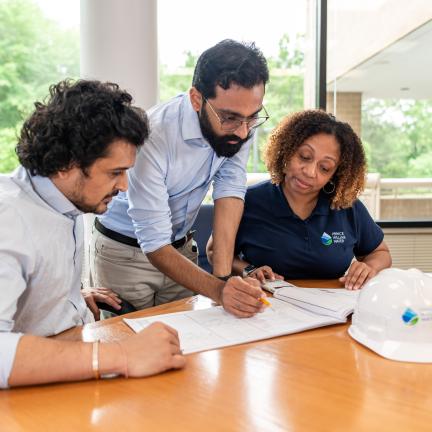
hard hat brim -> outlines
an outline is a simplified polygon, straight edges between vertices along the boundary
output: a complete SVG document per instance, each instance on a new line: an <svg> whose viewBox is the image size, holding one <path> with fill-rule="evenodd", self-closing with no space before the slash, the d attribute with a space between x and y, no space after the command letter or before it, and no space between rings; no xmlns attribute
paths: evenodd
<svg viewBox="0 0 432 432"><path fill-rule="evenodd" d="M403 342L390 340L384 341L377 341L368 337L355 326L351 325L348 329L349 335L358 342L384 357L392 360L421 363L432 363L432 344L428 343L410 342Z"/></svg>

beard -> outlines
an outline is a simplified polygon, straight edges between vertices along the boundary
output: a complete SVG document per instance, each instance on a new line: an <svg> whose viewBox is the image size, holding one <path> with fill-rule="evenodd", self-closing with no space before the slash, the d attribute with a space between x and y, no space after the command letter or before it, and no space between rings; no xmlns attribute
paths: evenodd
<svg viewBox="0 0 432 432"><path fill-rule="evenodd" d="M74 205L77 209L84 213L104 214L107 209L107 206L112 202L110 201L107 203L103 203L103 201L109 198L112 198L117 195L119 191L114 192L107 195L97 204L91 204L86 202L83 196L77 196L70 200Z"/></svg>
<svg viewBox="0 0 432 432"><path fill-rule="evenodd" d="M112 197L113 199L119 192L118 190L114 192L107 195L96 205L87 203L82 199L78 201L73 203L77 209L84 213L88 213L101 214L105 213L107 210L108 205L112 202ZM102 202L107 199L111 198L110 202L104 203ZM102 209L101 205L103 205Z"/></svg>
<svg viewBox="0 0 432 432"><path fill-rule="evenodd" d="M86 176L83 174L80 180L76 185L72 193L68 198L71 203L79 210L84 213L88 213L103 214L107 209L107 207L111 201L105 203L103 201L116 196L120 191L117 189L106 195L96 204L88 202L84 192L85 190Z"/></svg>
<svg viewBox="0 0 432 432"><path fill-rule="evenodd" d="M249 132L246 138L242 139L235 135L228 135L220 136L215 133L213 129L205 109L201 109L200 114L197 113L199 117L199 121L201 130L204 137L208 142L215 152L218 157L231 157L238 153L242 146L251 136L251 132ZM230 141L236 144L229 143Z"/></svg>

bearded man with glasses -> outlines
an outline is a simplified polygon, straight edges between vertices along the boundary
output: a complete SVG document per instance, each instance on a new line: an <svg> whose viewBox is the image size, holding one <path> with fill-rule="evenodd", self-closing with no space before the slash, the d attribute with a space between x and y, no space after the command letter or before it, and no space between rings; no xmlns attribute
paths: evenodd
<svg viewBox="0 0 432 432"><path fill-rule="evenodd" d="M243 144L250 139L251 134L251 130L261 126L269 117L263 104L260 111L247 118L243 118L236 113L226 110L220 110L216 108L204 97L203 108L205 104L209 106L210 110L220 123L220 130L228 135L218 135L214 132L206 110L201 108L200 124L203 135L213 148L218 156L231 157L235 155L240 149ZM245 138L240 138L236 132L246 127L247 134ZM264 115L261 114L263 111Z"/></svg>
<svg viewBox="0 0 432 432"><path fill-rule="evenodd" d="M151 128L149 140L138 154L136 165L129 173L129 192L117 195L107 213L96 219L91 248L92 277L96 284L110 288L139 309L153 306L182 298L197 293L205 295L224 306L227 311L239 317L249 317L261 310L263 292L255 280L231 276L235 237L243 210L243 202L246 189L246 164L255 129L270 117L262 104L268 77L267 63L261 51L252 44L245 44L230 40L224 40L204 52L197 60L191 90L157 106L148 111ZM213 228L213 276L196 266L198 253L191 229L203 200L212 183L215 206Z"/></svg>

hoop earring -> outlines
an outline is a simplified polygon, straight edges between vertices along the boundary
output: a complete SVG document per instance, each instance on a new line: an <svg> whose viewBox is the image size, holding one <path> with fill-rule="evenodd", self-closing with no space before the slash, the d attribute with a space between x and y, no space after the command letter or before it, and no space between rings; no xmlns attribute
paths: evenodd
<svg viewBox="0 0 432 432"><path fill-rule="evenodd" d="M334 182L330 180L327 184L324 185L322 189L324 193L328 194L332 194L335 190L335 184ZM326 186L330 184L331 190L326 189Z"/></svg>

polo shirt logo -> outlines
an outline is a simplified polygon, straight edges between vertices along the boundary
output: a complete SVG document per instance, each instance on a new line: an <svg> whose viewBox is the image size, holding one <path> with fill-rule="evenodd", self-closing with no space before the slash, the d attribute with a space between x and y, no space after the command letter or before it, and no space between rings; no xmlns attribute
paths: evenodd
<svg viewBox="0 0 432 432"><path fill-rule="evenodd" d="M331 235L325 232L321 235L321 240L322 244L326 246L331 246L329 245L340 243L340 244L345 242L346 237L344 233L345 232L332 232Z"/></svg>
<svg viewBox="0 0 432 432"><path fill-rule="evenodd" d="M330 246L333 242L332 237L328 234L325 232L324 231L321 237L321 242L326 246Z"/></svg>
<svg viewBox="0 0 432 432"><path fill-rule="evenodd" d="M346 238L344 232L332 232L332 235L333 243L344 243Z"/></svg>

